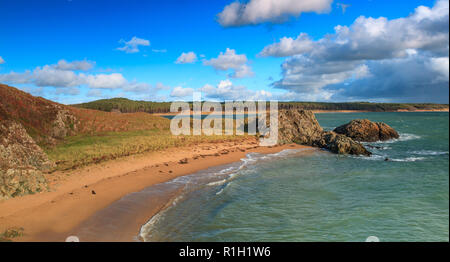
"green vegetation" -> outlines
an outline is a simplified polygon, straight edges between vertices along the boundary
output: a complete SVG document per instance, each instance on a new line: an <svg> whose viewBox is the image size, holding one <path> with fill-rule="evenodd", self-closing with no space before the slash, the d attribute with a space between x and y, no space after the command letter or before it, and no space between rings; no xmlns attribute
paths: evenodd
<svg viewBox="0 0 450 262"><path fill-rule="evenodd" d="M24 229L22 228L17 228L16 227L8 229L2 233L0 233L0 242L10 242L15 238L22 236L23 236L23 233Z"/></svg>
<svg viewBox="0 0 450 262"><path fill-rule="evenodd" d="M135 101L124 98L114 98L112 99L104 99L91 102L74 105L73 106L81 108L91 109L109 112L118 111L125 113L139 112L156 113L165 113L170 111L170 102L157 102Z"/></svg>
<svg viewBox="0 0 450 262"><path fill-rule="evenodd" d="M93 135L79 135L65 138L64 141L53 147L45 150L51 160L55 161L58 170L63 170L74 169L78 167L126 156L165 149L172 147L188 146L204 142L211 142L234 141L245 139L245 137L239 136L173 136L169 129L160 130L154 129L152 130L144 130L120 132L110 132Z"/></svg>
<svg viewBox="0 0 450 262"><path fill-rule="evenodd" d="M357 110L379 112L403 110L423 110L444 109L448 108L448 104L407 103L380 103L358 102L337 103L315 102L279 102L279 109L288 109L293 108L313 110ZM170 102L157 102L135 101L124 98L115 98L111 99L106 99L80 104L72 105L76 107L99 110L108 112L115 111L119 111L123 113L136 112L159 113L166 113L170 112Z"/></svg>

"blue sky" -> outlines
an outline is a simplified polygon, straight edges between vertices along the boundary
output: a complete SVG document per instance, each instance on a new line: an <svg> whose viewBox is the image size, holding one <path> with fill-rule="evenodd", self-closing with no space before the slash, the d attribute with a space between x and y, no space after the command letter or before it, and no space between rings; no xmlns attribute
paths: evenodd
<svg viewBox="0 0 450 262"><path fill-rule="evenodd" d="M0 0L2 15L0 50L0 81L37 95L66 104L84 102L102 98L119 97L155 101L190 100L193 91L201 91L205 99L218 100L269 99L309 101L370 101L393 102L429 102L448 103L448 1L384 0L345 0L341 1L323 0L253 0L241 2L200 0L196 1L105 1L70 0L14 1Z"/></svg>

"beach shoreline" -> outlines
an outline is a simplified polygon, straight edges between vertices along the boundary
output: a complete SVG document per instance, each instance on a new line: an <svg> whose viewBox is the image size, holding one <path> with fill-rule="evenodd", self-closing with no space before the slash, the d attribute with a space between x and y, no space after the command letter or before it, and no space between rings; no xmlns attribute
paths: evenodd
<svg viewBox="0 0 450 262"><path fill-rule="evenodd" d="M178 177L189 175L208 168L240 161L247 153L254 152L266 154L276 153L286 149L297 149L310 147L293 144L269 147L259 147L256 137L247 137L238 142L204 143L189 147L167 149L163 151L131 156L123 158L64 172L60 171L46 175L49 182L50 191L41 193L14 198L0 202L0 232L12 228L24 228L23 236L14 239L14 241L28 241L61 242L78 230L90 217L131 193L138 192L155 185L170 181ZM170 199L174 197L169 195L153 202L150 207L144 209L135 217L116 232L112 239L108 236L88 238L84 241L135 241L141 226L147 222L151 217L163 209Z"/></svg>

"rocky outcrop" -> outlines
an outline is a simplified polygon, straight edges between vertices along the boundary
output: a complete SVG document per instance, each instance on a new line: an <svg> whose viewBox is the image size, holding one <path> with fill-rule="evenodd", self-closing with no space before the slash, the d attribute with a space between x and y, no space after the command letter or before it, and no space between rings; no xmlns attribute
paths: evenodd
<svg viewBox="0 0 450 262"><path fill-rule="evenodd" d="M351 138L356 141L365 142L385 141L390 139L399 138L399 135L393 128L386 124L381 122L372 122L366 119L357 119L338 127L334 129L334 132L345 135Z"/></svg>
<svg viewBox="0 0 450 262"><path fill-rule="evenodd" d="M54 163L51 162L43 151L34 141L20 124L12 120L0 120L0 199L5 199L21 195L44 191L47 187L46 181L41 171L47 171L54 167Z"/></svg>
<svg viewBox="0 0 450 262"><path fill-rule="evenodd" d="M300 144L309 145L314 145L315 141L321 138L323 132L322 128L317 121L312 111L306 110L279 110L279 121L278 125L279 129L278 136L278 140L280 144L292 143L293 142Z"/></svg>
<svg viewBox="0 0 450 262"><path fill-rule="evenodd" d="M61 139L67 136L72 135L74 134L77 129L77 124L78 122L76 118L72 113L67 110L63 109L60 109L57 113L55 119L53 120L51 132L50 134L52 138L59 139Z"/></svg>
<svg viewBox="0 0 450 262"><path fill-rule="evenodd" d="M323 148L327 149L334 153L343 154L364 155L369 156L371 154L363 145L344 135L329 131L324 131L316 119L312 111L306 110L279 110L279 127L278 140L279 144L283 144L295 142L295 143Z"/></svg>
<svg viewBox="0 0 450 262"><path fill-rule="evenodd" d="M0 200L2 200L14 197L28 194L32 194L45 191L48 189L47 182L41 171L34 169L10 169L4 170L0 169Z"/></svg>
<svg viewBox="0 0 450 262"><path fill-rule="evenodd" d="M52 168L54 165L43 151L34 141L20 124L12 120L8 120L4 121L0 121L0 169L11 168L22 169L35 168L42 171L46 171Z"/></svg>
<svg viewBox="0 0 450 262"><path fill-rule="evenodd" d="M334 153L341 154L361 155L370 156L371 152L369 151L361 144L344 135L335 133L335 132L330 131L328 132L324 132L319 140L316 141L316 145L322 148L325 148Z"/></svg>

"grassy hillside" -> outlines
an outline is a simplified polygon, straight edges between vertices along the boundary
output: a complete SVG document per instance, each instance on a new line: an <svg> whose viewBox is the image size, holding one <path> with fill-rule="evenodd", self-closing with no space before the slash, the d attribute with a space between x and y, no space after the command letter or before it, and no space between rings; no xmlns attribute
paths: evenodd
<svg viewBox="0 0 450 262"><path fill-rule="evenodd" d="M137 112L158 113L164 113L170 111L170 102L155 102L137 101L131 100L124 98L113 98L111 99L106 99L98 100L91 102L73 105L73 106L81 108L91 109L109 112L117 110L123 113Z"/></svg>
<svg viewBox="0 0 450 262"><path fill-rule="evenodd" d="M174 147L187 146L203 142L234 141L243 139L243 136L173 136L170 131L170 119L142 112L128 113L120 113L108 112L62 105L39 97L35 97L27 93L6 85L0 85L0 120L13 120L23 125L32 138L39 143L51 160L57 164L57 169L71 169L90 164L125 156ZM51 144L42 142L52 135L52 130L55 126L55 120L59 111L66 111L77 119L73 132Z"/></svg>
<svg viewBox="0 0 450 262"><path fill-rule="evenodd" d="M383 112L403 110L425 110L448 109L448 104L438 104L414 103L379 103L359 102L337 103L313 102L279 102L279 109L289 109L293 108L313 110L359 110L377 112ZM124 98L114 98L112 99L105 99L81 104L73 105L75 107L81 108L94 109L109 112L113 111L128 112L166 113L170 112L170 102L157 102L135 101Z"/></svg>
<svg viewBox="0 0 450 262"><path fill-rule="evenodd" d="M36 140L40 140L51 133L52 124L56 117L58 110L64 106L40 97L36 97L12 87L0 84L0 120L4 120L8 119L17 121L27 130L28 134Z"/></svg>

